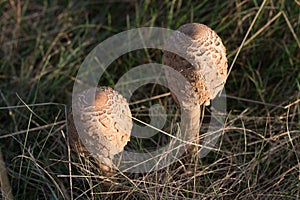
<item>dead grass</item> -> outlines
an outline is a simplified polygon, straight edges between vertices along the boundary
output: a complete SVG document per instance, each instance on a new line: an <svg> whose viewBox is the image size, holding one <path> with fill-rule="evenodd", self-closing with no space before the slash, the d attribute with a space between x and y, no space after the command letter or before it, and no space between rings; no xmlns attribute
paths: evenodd
<svg viewBox="0 0 300 200"><path fill-rule="evenodd" d="M0 6L0 45L0 143L13 194L16 199L192 199L300 199L300 105L300 83L299 2L293 1L266 0L262 2L241 0L223 1L151 1L121 1L83 2L69 2L51 3L47 1L1 1ZM168 27L174 29L190 21L205 23L217 31L224 41L229 59L230 71L226 85L227 101L227 116L222 136L215 149L202 159L186 157L163 169L151 173L139 174L119 173L108 178L99 172L93 159L86 159L69 151L66 127L66 105L70 105L72 88L77 71L84 58L98 43L115 34L134 27L151 26ZM131 107L134 117L147 122L147 108L155 102L172 111L164 131L168 132L178 113L170 95L166 89L153 86L147 86L132 98ZM123 73L136 66L151 61L160 62L161 52L153 50L148 55L141 51L133 52L123 56L111 64L106 75L100 80L99 85L113 85ZM207 125L204 119L203 130Z"/></svg>

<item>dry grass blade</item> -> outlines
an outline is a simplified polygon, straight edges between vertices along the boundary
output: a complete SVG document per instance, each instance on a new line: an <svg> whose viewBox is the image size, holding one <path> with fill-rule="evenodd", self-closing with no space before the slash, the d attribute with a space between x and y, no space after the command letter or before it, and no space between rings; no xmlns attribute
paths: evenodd
<svg viewBox="0 0 300 200"><path fill-rule="evenodd" d="M296 33L295 32L295 31L290 22L290 21L287 16L285 12L282 11L282 13L287 24L296 42L297 42L298 48L300 48L300 42L298 38Z"/></svg>
<svg viewBox="0 0 300 200"><path fill-rule="evenodd" d="M12 137L18 135L27 133L40 130L43 130L49 127L58 126L56 125L61 125L65 126L66 122L67 121L62 121L58 122L52 123L45 125L34 128L31 128L29 129L16 132L7 134L0 136L0 139Z"/></svg>
<svg viewBox="0 0 300 200"><path fill-rule="evenodd" d="M298 99L293 102L283 107L286 109L287 109L292 106L297 104L300 103L300 99Z"/></svg>
<svg viewBox="0 0 300 200"><path fill-rule="evenodd" d="M235 52L235 56L230 67L229 68L227 77L229 77L229 76L234 65L241 51L245 44L247 38L255 23L261 12L264 7L265 3L266 5L267 0L264 0L259 8L259 9L256 14L249 27L236 53Z"/></svg>
<svg viewBox="0 0 300 200"><path fill-rule="evenodd" d="M2 153L1 148L0 149L0 186L3 200L13 200L14 198L12 193L12 189L9 180L6 168Z"/></svg>

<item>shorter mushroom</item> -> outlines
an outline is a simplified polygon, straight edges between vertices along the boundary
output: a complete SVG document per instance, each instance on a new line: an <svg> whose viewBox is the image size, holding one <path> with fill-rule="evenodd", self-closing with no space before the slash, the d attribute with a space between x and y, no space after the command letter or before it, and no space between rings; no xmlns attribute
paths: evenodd
<svg viewBox="0 0 300 200"><path fill-rule="evenodd" d="M130 139L130 135L133 125L131 117L131 114L128 103L124 97L116 91L109 87L99 87L97 88L91 88L79 93L73 97L73 106L68 115L68 125L70 144L72 150L77 152L83 156L92 156L97 160L101 169L106 172L111 172L115 170L116 166L113 161L115 155L123 151L124 147ZM91 100L94 94L95 99Z"/></svg>

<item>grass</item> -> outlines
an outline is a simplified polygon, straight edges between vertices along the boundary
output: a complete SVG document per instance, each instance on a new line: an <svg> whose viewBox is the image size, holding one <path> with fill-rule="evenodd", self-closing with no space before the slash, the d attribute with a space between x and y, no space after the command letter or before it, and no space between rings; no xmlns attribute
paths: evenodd
<svg viewBox="0 0 300 200"><path fill-rule="evenodd" d="M124 1L120 0L92 1L9 1L0 1L0 45L0 144L13 194L16 199L208 199L300 199L300 191L300 45L299 41L300 19L300 10L299 1L282 1L278 0L260 1L233 0L227 1L216 0L212 1ZM176 29L181 25L189 22L197 22L209 25L220 35L227 49L230 71L226 85L227 101L227 116L222 136L217 146L217 151L210 152L204 159L192 160L185 158L159 171L138 175L121 173L112 177L106 177L101 174L91 159L86 159L70 152L67 140L65 106L70 105L73 84L78 70L86 55L98 44L109 37L122 31L137 27L154 26ZM99 81L99 85L114 86L119 77L131 68L150 61L160 63L162 53L157 50L150 50L148 54L143 51L137 51L126 54L112 63L104 77ZM170 94L157 99L151 97L169 92L166 88L150 85L142 88L131 99L131 108L134 116L141 120L149 122L147 115L149 106L157 102L166 108L174 105ZM174 116L163 129L168 132ZM137 104L133 103L140 100L146 100ZM173 116L179 114L174 110Z"/></svg>

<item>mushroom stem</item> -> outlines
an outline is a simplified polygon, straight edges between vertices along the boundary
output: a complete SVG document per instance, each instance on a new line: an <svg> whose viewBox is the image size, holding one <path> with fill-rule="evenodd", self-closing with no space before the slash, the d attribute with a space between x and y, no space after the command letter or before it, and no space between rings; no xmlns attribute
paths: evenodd
<svg viewBox="0 0 300 200"><path fill-rule="evenodd" d="M200 113L200 106L199 104L195 106L194 105L193 109L182 109L181 126L181 130L184 134L185 141L186 141L191 144L192 142L192 145L188 145L187 151L192 151L195 149L197 149L197 146L196 146L199 142L199 136L200 126L199 128L201 114Z"/></svg>

